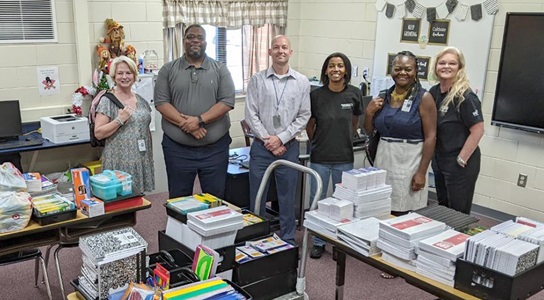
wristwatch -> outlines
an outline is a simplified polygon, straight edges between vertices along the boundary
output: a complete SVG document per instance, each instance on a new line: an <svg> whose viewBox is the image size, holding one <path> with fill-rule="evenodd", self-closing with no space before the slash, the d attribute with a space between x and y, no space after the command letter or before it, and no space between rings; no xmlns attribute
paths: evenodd
<svg viewBox="0 0 544 300"><path fill-rule="evenodd" d="M206 124L203 120L201 116L199 116L201 115L197 116L199 122L199 126L201 127L204 127Z"/></svg>

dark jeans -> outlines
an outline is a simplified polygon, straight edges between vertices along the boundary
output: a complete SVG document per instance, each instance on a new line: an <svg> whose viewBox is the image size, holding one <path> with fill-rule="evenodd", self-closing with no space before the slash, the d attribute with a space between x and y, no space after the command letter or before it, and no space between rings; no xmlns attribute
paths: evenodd
<svg viewBox="0 0 544 300"><path fill-rule="evenodd" d="M478 147L467 162L467 166L463 168L457 164L457 156L445 156L435 155L432 164L435 181L437 196L439 204L470 215L476 183L480 170L481 153Z"/></svg>
<svg viewBox="0 0 544 300"><path fill-rule="evenodd" d="M296 226L295 211L295 202L298 174L296 169L280 166L274 169L274 175L276 182L278 203L279 207L280 237L287 242L294 243L294 238ZM255 139L251 146L250 155L250 168L249 172L250 192L250 209L254 212L257 193L267 167L273 162L277 160L282 159L298 163L299 149L299 145L296 140L292 140L284 145L287 149L285 154L279 157L274 156L271 152L266 149L262 141ZM266 207L266 195L268 195L268 182L260 203L260 209L259 214L264 216Z"/></svg>
<svg viewBox="0 0 544 300"><path fill-rule="evenodd" d="M169 198L192 195L194 182L196 175L198 175L203 194L204 193L209 193L220 198L224 197L225 186L227 175L229 146L232 141L228 133L214 143L203 146L187 146L179 144L164 134L162 144L168 180Z"/></svg>

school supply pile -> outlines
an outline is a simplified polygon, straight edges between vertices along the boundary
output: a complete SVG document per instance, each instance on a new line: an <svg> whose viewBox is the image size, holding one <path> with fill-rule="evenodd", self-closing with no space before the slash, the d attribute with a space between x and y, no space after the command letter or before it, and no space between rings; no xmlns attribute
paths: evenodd
<svg viewBox="0 0 544 300"><path fill-rule="evenodd" d="M133 281L136 283L140 269L138 262L143 257L138 258L142 251L147 249L147 242L131 227L120 229L79 238L79 246L83 253L81 273L78 277L80 290L89 299L107 299L109 294L126 289L129 283Z"/></svg>
<svg viewBox="0 0 544 300"><path fill-rule="evenodd" d="M77 209L74 203L58 193L54 193L35 197L32 198L33 210L33 218L41 225L45 225L75 218L77 215Z"/></svg>

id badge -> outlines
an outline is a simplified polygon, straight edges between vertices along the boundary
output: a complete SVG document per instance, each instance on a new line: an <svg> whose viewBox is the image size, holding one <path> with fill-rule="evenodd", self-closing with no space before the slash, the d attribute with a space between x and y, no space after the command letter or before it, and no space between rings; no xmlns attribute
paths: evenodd
<svg viewBox="0 0 544 300"><path fill-rule="evenodd" d="M403 105L402 107L402 111L407 112L409 112L411 108L412 104L413 101L411 100L405 100Z"/></svg>
<svg viewBox="0 0 544 300"><path fill-rule="evenodd" d="M139 139L138 142L138 147L140 152L144 152L146 151L146 147L145 142L143 139Z"/></svg>
<svg viewBox="0 0 544 300"><path fill-rule="evenodd" d="M276 129L281 127L281 120L280 115L274 115L273 118L273 125L275 129L276 127Z"/></svg>

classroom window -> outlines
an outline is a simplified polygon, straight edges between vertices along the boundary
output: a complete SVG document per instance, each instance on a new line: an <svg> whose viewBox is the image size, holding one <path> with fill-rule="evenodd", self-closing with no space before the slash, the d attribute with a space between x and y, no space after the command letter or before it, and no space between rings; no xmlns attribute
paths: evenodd
<svg viewBox="0 0 544 300"><path fill-rule="evenodd" d="M17 1L3 0L0 3L0 43L26 43L49 42L57 42L57 35L54 5L54 0L21 0Z"/></svg>
<svg viewBox="0 0 544 300"><path fill-rule="evenodd" d="M225 28L208 25L203 25L204 29L206 30L207 44L206 54L210 57L218 61L226 64L232 76L235 86L237 94L238 93L242 92L244 85L243 74L242 51L242 29L237 29L229 30Z"/></svg>

